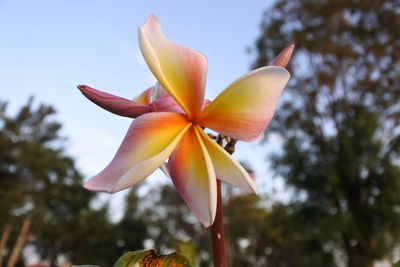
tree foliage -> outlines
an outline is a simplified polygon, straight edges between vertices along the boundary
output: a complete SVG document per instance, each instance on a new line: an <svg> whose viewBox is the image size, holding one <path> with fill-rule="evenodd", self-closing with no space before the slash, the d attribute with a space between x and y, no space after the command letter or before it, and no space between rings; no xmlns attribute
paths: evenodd
<svg viewBox="0 0 400 267"><path fill-rule="evenodd" d="M296 217L295 206L287 206L276 202L269 208L265 207L268 202L265 196L261 197L251 194L245 194L243 195L237 195L230 198L225 208L226 212L227 237L229 237L229 247L231 262L231 266L274 266L278 267L301 266L334 266L332 255L323 251L319 242L313 231L299 231L299 223L303 228L312 226L307 218Z"/></svg>
<svg viewBox="0 0 400 267"><path fill-rule="evenodd" d="M82 176L76 168L73 159L67 155L64 146L64 139L60 135L61 124L54 120L54 108L44 105L35 105L32 99L13 116L7 114L5 102L2 104L0 142L1 163L0 194L1 216L0 231L7 225L11 225L16 235L23 217L28 216L34 220L29 242L45 260L49 260L54 267L57 259L62 254L74 264L95 264L101 266L111 266L124 252L153 248L159 253L167 254L176 251L186 255L194 266L210 266L212 261L210 249L209 229L205 229L193 216L174 188L168 184L156 187L139 186L131 189L126 196L121 220L110 220L116 212L107 205L94 210L89 203L96 201L95 194L82 189ZM295 229L291 217L292 212L282 205L275 205L271 210L266 208L267 199L253 195L241 194L232 187L224 187L226 234L229 249L230 265L235 266L291 266L295 263L299 263L302 255L312 253L315 243L308 232L299 234ZM324 258L315 256L312 261L318 265L322 262L328 265ZM304 247L298 245L309 239L308 245ZM312 266L306 259L301 264ZM146 193L138 194L142 187Z"/></svg>
<svg viewBox="0 0 400 267"><path fill-rule="evenodd" d="M279 0L264 14L260 35L256 43L257 59L254 66L266 66L276 53L289 43L295 43L297 50L290 66L292 77L282 102L268 131L280 134L283 144L282 152L273 156L274 169L298 195L292 218L304 218L293 226L305 233L312 231L321 254L329 247L332 254L340 252L346 256L340 260L350 266L371 266L375 260L387 258L400 239L400 215L398 211L400 203L400 170L399 166L400 124L399 110L400 84L400 13L398 0L357 1L313 0Z"/></svg>
<svg viewBox="0 0 400 267"><path fill-rule="evenodd" d="M55 111L50 105L35 105L32 98L13 116L7 113L7 106L6 102L1 102L0 109L0 219L0 231L10 224L14 228L14 232L18 232L23 217L29 216L33 222L29 243L33 245L42 258L47 259L54 265L58 256L63 255L75 263L86 263L90 262L106 266L110 265L126 250L142 249L142 242L146 235L140 220L137 227L127 214L118 225L111 223L108 216L108 206L94 210L90 204L96 195L82 188L83 177L74 165L74 160L66 154L64 143L65 139L60 135L61 124L53 119ZM126 229L125 225L127 221L138 230L131 240L128 248L121 243L120 239Z"/></svg>

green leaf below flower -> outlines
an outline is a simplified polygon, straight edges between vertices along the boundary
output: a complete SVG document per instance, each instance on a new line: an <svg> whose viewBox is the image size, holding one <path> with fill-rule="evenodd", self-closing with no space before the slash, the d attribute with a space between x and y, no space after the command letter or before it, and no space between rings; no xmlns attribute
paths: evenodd
<svg viewBox="0 0 400 267"><path fill-rule="evenodd" d="M184 256L178 253L173 253L166 255L156 255L154 250L148 250L146 251L141 251L129 252L120 257L116 263L115 263L114 267L174 267L191 267L189 260Z"/></svg>

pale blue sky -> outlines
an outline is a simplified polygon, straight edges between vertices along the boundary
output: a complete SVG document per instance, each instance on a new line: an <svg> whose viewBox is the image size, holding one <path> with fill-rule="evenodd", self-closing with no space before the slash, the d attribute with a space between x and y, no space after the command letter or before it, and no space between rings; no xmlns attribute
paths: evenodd
<svg viewBox="0 0 400 267"><path fill-rule="evenodd" d="M87 178L99 171L111 160L132 120L119 117L100 109L82 96L75 87L78 84L86 84L119 96L131 98L152 85L155 81L140 55L137 37L137 27L144 22L150 14L154 14L161 22L164 32L171 40L199 51L207 56L209 65L206 97L211 99L235 79L248 72L253 56L246 53L246 48L252 46L259 32L259 25L263 12L273 1L250 0L226 1L96 1L92 0L46 1L40 0L30 1L0 0L0 98L9 101L12 111L24 103L30 95L34 95L37 101L51 104L58 110L57 119L64 124L63 134L69 137L68 145L70 153L77 158L78 165ZM256 143L240 143L235 157L250 162L256 169L258 178L256 183L266 185L268 191L277 185L266 171L265 158L265 149Z"/></svg>

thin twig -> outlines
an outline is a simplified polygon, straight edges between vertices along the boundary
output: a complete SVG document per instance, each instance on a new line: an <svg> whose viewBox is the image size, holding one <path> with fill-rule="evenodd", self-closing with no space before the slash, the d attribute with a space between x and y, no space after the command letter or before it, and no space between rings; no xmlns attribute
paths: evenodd
<svg viewBox="0 0 400 267"><path fill-rule="evenodd" d="M3 259L4 255L4 253L6 246L7 242L11 232L11 228L10 226L6 226L2 233L0 241L0 267L2 266Z"/></svg>
<svg viewBox="0 0 400 267"><path fill-rule="evenodd" d="M21 229L16 242L11 253L7 266L8 267L14 267L21 254L23 248L28 237L30 228L32 221L27 217L26 217L23 222Z"/></svg>

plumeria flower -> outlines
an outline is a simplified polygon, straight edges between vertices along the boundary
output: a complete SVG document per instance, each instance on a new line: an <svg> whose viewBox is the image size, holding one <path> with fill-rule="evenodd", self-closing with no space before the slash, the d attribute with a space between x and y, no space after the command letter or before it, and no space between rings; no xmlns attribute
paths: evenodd
<svg viewBox="0 0 400 267"><path fill-rule="evenodd" d="M101 172L88 180L84 187L90 190L114 193L130 187L142 181L166 162L166 170L177 190L192 212L205 227L211 226L216 214L217 177L221 180L256 192L255 184L243 167L205 133L203 129L208 128L218 133L241 141L254 141L260 136L272 117L277 101L289 78L289 73L284 67L268 66L254 70L233 82L210 103L204 103L204 96L207 68L207 60L202 54L170 41L164 36L159 22L154 16L150 16L143 25L139 27L139 40L141 52L148 66L160 85L167 91L155 98L154 94L155 88L151 88L133 101L101 92L87 86L78 86L84 95L100 106L116 114L136 118L132 123L122 143L110 164Z"/></svg>

